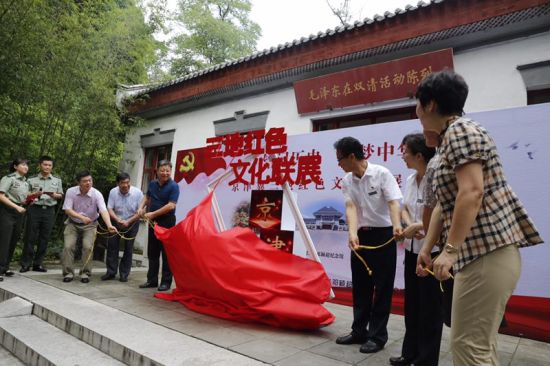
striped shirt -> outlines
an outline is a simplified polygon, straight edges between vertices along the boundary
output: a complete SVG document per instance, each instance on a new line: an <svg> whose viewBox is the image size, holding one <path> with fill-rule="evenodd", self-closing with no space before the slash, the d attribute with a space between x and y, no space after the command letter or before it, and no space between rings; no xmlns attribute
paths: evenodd
<svg viewBox="0 0 550 366"><path fill-rule="evenodd" d="M506 181L501 162L494 142L485 129L478 124L467 118L459 118L449 126L443 135L439 151L441 160L434 176L437 199L441 203L443 224L443 236L446 242L451 223L458 188L455 169L460 166L473 161L481 161L482 165L484 184L484 193L480 209L471 230L460 248L457 261L453 267L455 274L466 265L486 254L499 248L509 245L516 245L520 247L532 246L543 242L538 232L522 204Z"/></svg>

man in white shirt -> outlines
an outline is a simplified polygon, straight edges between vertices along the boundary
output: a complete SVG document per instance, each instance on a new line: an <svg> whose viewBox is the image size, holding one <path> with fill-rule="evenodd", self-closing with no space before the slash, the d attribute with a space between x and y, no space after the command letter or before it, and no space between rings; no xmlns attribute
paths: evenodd
<svg viewBox="0 0 550 366"><path fill-rule="evenodd" d="M112 221L115 226L124 238L119 235L114 235L109 238L106 259L106 264L107 272L100 278L104 281L114 279L117 273L117 266L118 268L120 282L127 282L131 268L134 242L139 228L139 218L138 209L143 197L143 193L137 188L130 185L130 177L126 172L121 172L116 176L117 186L110 190L107 208ZM119 265L119 251L121 238L124 242L124 253Z"/></svg>
<svg viewBox="0 0 550 366"><path fill-rule="evenodd" d="M337 141L334 145L339 166L347 173L343 179L342 190L345 197L346 214L349 230L349 247L358 254L351 252L351 261L354 320L351 333L337 338L336 344L361 344L360 353L375 353L383 348L388 339L387 327L391 306L396 266L397 252L395 238L401 238L403 229L400 220L400 202L402 194L395 178L387 168L366 161L362 144L354 137L346 137ZM370 250L360 249L358 245L381 246L380 248ZM372 276L358 256L359 254L372 271Z"/></svg>

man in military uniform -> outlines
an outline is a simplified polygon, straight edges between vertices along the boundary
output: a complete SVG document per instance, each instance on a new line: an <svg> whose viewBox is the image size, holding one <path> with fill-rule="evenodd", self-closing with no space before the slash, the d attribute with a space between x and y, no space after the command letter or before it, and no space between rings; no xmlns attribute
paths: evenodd
<svg viewBox="0 0 550 366"><path fill-rule="evenodd" d="M32 270L39 272L48 272L43 266L43 260L46 253L48 241L55 222L56 210L57 202L63 198L62 180L51 174L53 166L53 159L48 156L42 156L39 160L39 165L40 171L38 175L27 180L32 191L41 191L42 194L28 207L27 212L26 230L23 250L21 258L21 273L29 271L32 264ZM36 243L37 249L35 254L34 247Z"/></svg>

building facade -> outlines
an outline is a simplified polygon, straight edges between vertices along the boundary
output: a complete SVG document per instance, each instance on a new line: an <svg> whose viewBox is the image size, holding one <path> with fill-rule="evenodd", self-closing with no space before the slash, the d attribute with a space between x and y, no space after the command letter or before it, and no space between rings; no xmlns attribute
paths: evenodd
<svg viewBox="0 0 550 366"><path fill-rule="evenodd" d="M207 138L231 133L282 127L290 135L369 124L414 119L414 84L399 93L382 93L384 72L392 78L399 73L397 67L410 65L414 58L451 67L464 76L471 89L465 108L467 113L503 109L550 101L550 1L522 0L435 0L417 4L343 27L313 35L159 85L119 89L119 97L126 104L130 114L144 118L145 124L127 136L124 159L121 168L130 173L133 181L144 189L154 176L156 162L165 157L175 162L177 151L205 146ZM333 104L330 100L330 93L344 93L347 75L370 75L374 75L379 94L377 98ZM301 85L317 85L308 91L300 90ZM358 88L368 89L367 78ZM322 82L331 83L323 93ZM310 104L324 98L325 103Z"/></svg>

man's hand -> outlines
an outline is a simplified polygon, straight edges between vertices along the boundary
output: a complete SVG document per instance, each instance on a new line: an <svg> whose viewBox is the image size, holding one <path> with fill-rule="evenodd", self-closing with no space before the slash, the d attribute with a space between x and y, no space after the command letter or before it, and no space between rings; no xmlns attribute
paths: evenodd
<svg viewBox="0 0 550 366"><path fill-rule="evenodd" d="M348 245L350 249L355 250L357 250L359 247L359 239L357 235L353 234L350 231Z"/></svg>
<svg viewBox="0 0 550 366"><path fill-rule="evenodd" d="M433 267L433 271L436 278L441 281L447 280L451 277L450 270L455 262L457 261L457 253L453 254L447 253L446 251L442 251L438 258L434 262Z"/></svg>
<svg viewBox="0 0 550 366"><path fill-rule="evenodd" d="M26 210L24 207L20 206L16 206L16 210L19 214L23 214L27 211Z"/></svg>
<svg viewBox="0 0 550 366"><path fill-rule="evenodd" d="M432 264L431 257L431 253L426 251L422 248L419 253L417 259L417 263L416 272L417 276L421 277L425 277L429 275L429 274L424 268L432 269L431 268Z"/></svg>
<svg viewBox="0 0 550 366"><path fill-rule="evenodd" d="M137 212L138 216L143 218L145 214L146 213L144 208L139 208Z"/></svg>
<svg viewBox="0 0 550 366"><path fill-rule="evenodd" d="M403 235L403 228L400 226L394 226L393 229L393 235L396 241L397 240L402 240L404 236Z"/></svg>
<svg viewBox="0 0 550 366"><path fill-rule="evenodd" d="M109 232L113 234L118 233L118 230L112 225L107 225L107 228Z"/></svg>
<svg viewBox="0 0 550 366"><path fill-rule="evenodd" d="M148 213L144 213L142 217L148 220L152 220L151 221L155 218L154 217L152 212L146 212Z"/></svg>
<svg viewBox="0 0 550 366"><path fill-rule="evenodd" d="M121 226L124 228L126 228L130 225L129 224L127 220L120 220L118 221L120 225Z"/></svg>
<svg viewBox="0 0 550 366"><path fill-rule="evenodd" d="M92 221L91 219L87 217L82 215L80 219L81 219L82 222L86 225L90 224Z"/></svg>

